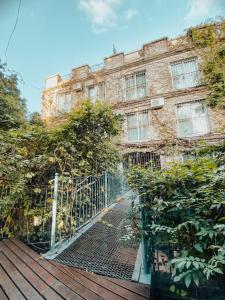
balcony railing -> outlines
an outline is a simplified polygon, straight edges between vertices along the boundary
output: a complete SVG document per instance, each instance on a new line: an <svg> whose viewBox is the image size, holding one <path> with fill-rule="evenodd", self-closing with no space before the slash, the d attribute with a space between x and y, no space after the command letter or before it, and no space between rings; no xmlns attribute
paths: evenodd
<svg viewBox="0 0 225 300"><path fill-rule="evenodd" d="M104 64L102 63L98 63L100 64L95 64L89 67L90 68L90 72L95 72L100 70L103 69Z"/></svg>

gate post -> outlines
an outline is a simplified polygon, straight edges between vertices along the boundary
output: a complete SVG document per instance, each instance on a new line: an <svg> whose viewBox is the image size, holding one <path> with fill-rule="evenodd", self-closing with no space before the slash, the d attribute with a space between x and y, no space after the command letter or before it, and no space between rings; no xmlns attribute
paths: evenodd
<svg viewBox="0 0 225 300"><path fill-rule="evenodd" d="M55 250L56 232L56 222L57 210L57 206L58 188L58 173L55 174L54 183L54 196L52 204L52 219L51 236L51 248L50 250L53 254Z"/></svg>
<svg viewBox="0 0 225 300"><path fill-rule="evenodd" d="M109 206L108 205L108 176L107 171L105 171L104 178L104 183L105 187L104 185L105 197L105 207Z"/></svg>
<svg viewBox="0 0 225 300"><path fill-rule="evenodd" d="M140 200L141 208L141 236L143 255L143 262L144 272L145 274L149 274L150 272L150 268L149 253L150 249L149 248L149 239L145 232L146 230L146 215L145 211L144 206L143 196L142 195Z"/></svg>

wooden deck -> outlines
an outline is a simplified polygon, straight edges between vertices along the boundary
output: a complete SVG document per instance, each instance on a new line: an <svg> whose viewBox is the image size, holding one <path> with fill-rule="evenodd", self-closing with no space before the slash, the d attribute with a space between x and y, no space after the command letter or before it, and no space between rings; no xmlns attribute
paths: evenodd
<svg viewBox="0 0 225 300"><path fill-rule="evenodd" d="M65 299L67 300L72 299L106 299L115 300L119 299L140 300L144 300L149 299L149 288L148 286L132 282L105 277L83 271L78 269L65 266L58 263L45 260L38 254L21 242L16 239L5 240L0 242L0 299L21 300L27 299L31 300L48 299L52 300Z"/></svg>

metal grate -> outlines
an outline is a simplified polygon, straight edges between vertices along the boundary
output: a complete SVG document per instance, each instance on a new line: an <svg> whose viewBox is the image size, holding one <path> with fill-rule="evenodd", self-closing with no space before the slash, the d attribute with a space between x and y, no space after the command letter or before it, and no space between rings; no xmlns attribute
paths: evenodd
<svg viewBox="0 0 225 300"><path fill-rule="evenodd" d="M140 165L146 167L150 167L150 166L154 169L159 169L161 168L160 157L157 153L151 152L131 152L133 153L128 153L124 155L124 167L128 169L129 165Z"/></svg>
<svg viewBox="0 0 225 300"><path fill-rule="evenodd" d="M87 271L116 278L131 280L136 259L137 252L139 244L138 240L134 237L129 240L120 239L126 234L125 223L126 225L126 220L125 216L131 202L125 199L123 202L119 203L103 217L101 221L98 222L91 228L79 239L55 258L56 261L67 265L87 270Z"/></svg>

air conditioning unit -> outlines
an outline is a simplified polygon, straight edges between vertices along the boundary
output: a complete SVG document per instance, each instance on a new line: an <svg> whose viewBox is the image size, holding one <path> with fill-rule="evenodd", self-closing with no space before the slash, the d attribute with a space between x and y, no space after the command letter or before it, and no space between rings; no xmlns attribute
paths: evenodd
<svg viewBox="0 0 225 300"><path fill-rule="evenodd" d="M83 83L77 82L79 83L75 83L73 86L74 90L77 91L77 92L82 90L83 89L82 84Z"/></svg>
<svg viewBox="0 0 225 300"><path fill-rule="evenodd" d="M152 109L156 109L164 106L164 102L165 102L163 97L161 97L157 98L151 99L151 107Z"/></svg>

